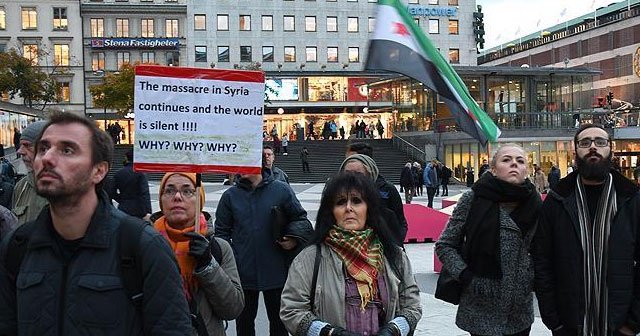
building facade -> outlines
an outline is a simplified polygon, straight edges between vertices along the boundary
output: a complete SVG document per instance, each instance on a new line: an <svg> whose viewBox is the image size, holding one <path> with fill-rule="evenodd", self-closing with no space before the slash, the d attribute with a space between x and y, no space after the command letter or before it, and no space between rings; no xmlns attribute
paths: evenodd
<svg viewBox="0 0 640 336"><path fill-rule="evenodd" d="M0 53L12 49L29 59L46 73L52 75L59 84L59 90L57 94L57 101L48 103L44 106L40 105L33 107L84 114L84 90L82 34L82 20L79 14L79 1L65 0L37 1L33 0L5 0L0 2ZM10 102L17 104L23 104L22 98L17 97ZM10 100L5 95L4 100Z"/></svg>

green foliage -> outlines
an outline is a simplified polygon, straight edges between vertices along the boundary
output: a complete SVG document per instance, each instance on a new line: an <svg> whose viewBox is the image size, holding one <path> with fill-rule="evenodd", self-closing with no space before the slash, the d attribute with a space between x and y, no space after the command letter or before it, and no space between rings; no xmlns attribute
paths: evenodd
<svg viewBox="0 0 640 336"><path fill-rule="evenodd" d="M41 67L33 64L31 60L25 58L12 48L7 52L0 53L0 92L7 92L11 100L17 96L23 99L23 104L31 108L38 106L45 107L47 103L53 102L57 101L57 93L59 89L59 84L52 75L44 72Z"/></svg>
<svg viewBox="0 0 640 336"><path fill-rule="evenodd" d="M237 67L238 69L242 70L263 71L261 66L263 65L259 62L252 62L250 63L245 65L241 65ZM278 92L276 90L265 83L265 90L264 99L265 103L269 104L272 103L268 97L268 93L275 95L278 95Z"/></svg>
<svg viewBox="0 0 640 336"><path fill-rule="evenodd" d="M135 73L134 69L137 64L123 64L119 71L114 73L104 73L103 82L104 83L90 87L90 92L93 98L94 104L97 107L115 110L119 115L123 116L133 110L134 102L134 87Z"/></svg>

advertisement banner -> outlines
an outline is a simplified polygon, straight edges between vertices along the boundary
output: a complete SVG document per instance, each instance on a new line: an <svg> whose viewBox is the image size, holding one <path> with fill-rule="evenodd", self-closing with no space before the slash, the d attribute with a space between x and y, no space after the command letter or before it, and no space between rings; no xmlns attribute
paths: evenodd
<svg viewBox="0 0 640 336"><path fill-rule="evenodd" d="M265 78L263 72L145 65L138 65L135 70L135 89L134 106L136 133L134 148L134 169L138 171L161 172L171 171L200 173L211 172L259 174L261 170L262 152L262 130L264 107Z"/></svg>

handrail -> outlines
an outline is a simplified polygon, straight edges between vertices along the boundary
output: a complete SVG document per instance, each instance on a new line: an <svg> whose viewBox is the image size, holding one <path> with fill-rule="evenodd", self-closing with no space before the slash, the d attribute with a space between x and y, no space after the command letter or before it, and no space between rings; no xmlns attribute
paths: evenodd
<svg viewBox="0 0 640 336"><path fill-rule="evenodd" d="M427 154L422 150L418 148L406 140L394 134L392 137L392 142L394 147L398 149L402 150L410 156L414 160L424 160Z"/></svg>

